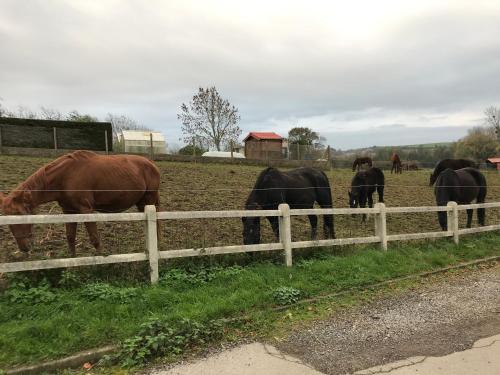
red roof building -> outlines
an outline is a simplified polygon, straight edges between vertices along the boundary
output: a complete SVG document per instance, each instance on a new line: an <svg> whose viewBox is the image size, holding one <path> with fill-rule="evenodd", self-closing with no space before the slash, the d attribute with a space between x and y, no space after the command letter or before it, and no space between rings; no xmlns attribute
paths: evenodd
<svg viewBox="0 0 500 375"><path fill-rule="evenodd" d="M270 160L283 159L283 151L282 147L283 141L283 137L273 132L251 132L244 138L245 148L245 156L247 159Z"/></svg>
<svg viewBox="0 0 500 375"><path fill-rule="evenodd" d="M488 158L487 161L488 162L496 165L497 170L499 170L500 172L500 157L491 157L493 158Z"/></svg>

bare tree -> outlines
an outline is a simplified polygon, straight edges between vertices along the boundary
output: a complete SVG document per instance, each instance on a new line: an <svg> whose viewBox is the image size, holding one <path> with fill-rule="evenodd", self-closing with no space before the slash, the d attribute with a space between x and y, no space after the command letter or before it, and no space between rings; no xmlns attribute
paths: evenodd
<svg viewBox="0 0 500 375"><path fill-rule="evenodd" d="M491 107L486 108L484 112L485 116L485 120L486 124L494 129L496 134L499 139L500 137L500 109L494 106L489 106Z"/></svg>
<svg viewBox="0 0 500 375"><path fill-rule="evenodd" d="M135 120L124 115L116 115L109 113L108 114L105 119L105 121L112 123L113 135L117 139L123 130L140 130L149 131L152 130L140 124Z"/></svg>
<svg viewBox="0 0 500 375"><path fill-rule="evenodd" d="M27 119L35 119L38 117L37 113L33 111L29 108L25 106L19 106L16 115L15 113L16 117Z"/></svg>
<svg viewBox="0 0 500 375"><path fill-rule="evenodd" d="M181 113L177 115L182 124L182 131L184 135L184 141L189 144L195 139L203 146L214 146L219 152L226 145L232 141L236 141L241 134L241 130L237 124L240 119L237 108L229 103L229 101L221 98L216 88L212 87L204 89L200 87L198 93L194 95L190 103L181 105Z"/></svg>
<svg viewBox="0 0 500 375"><path fill-rule="evenodd" d="M47 107L41 106L41 111L40 116L42 119L51 120L62 120L63 117L61 113L57 110Z"/></svg>

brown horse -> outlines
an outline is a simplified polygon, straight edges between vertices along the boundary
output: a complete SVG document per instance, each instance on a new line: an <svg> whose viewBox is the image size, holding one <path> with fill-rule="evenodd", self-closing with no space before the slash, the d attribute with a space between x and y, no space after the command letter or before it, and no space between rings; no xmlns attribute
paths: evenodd
<svg viewBox="0 0 500 375"><path fill-rule="evenodd" d="M369 157L357 157L354 162L352 168L353 173L356 169L356 167L359 172L362 165L362 164L366 164L369 166L367 167L372 167L372 159Z"/></svg>
<svg viewBox="0 0 500 375"><path fill-rule="evenodd" d="M392 174L394 170L396 174L399 173L401 174L402 172L402 165L401 160L398 154L397 153L393 153L391 157L392 164L391 173Z"/></svg>
<svg viewBox="0 0 500 375"><path fill-rule="evenodd" d="M13 215L32 214L37 206L55 200L66 214L101 212L121 212L135 205L139 211L143 211L145 206L150 204L159 205L159 192L160 174L158 168L150 161L143 157L132 155L117 155L109 156L101 155L88 151L77 151L60 157L52 162L40 168L7 196L0 193L0 205L5 215ZM26 253L30 250L32 239L32 225L28 224L10 225L11 231L21 251ZM77 223L66 223L66 235L70 253L75 257L75 246ZM95 222L86 222L85 225L91 241L97 252L101 254L101 245Z"/></svg>

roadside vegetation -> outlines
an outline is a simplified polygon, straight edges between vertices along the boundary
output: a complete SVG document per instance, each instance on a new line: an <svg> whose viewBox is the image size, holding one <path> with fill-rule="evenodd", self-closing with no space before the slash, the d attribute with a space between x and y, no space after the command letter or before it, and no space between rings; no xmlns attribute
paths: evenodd
<svg viewBox="0 0 500 375"><path fill-rule="evenodd" d="M99 272L89 268L48 271L9 276L4 282L6 288L0 296L0 369L63 357L78 351L110 344L120 345L119 353L108 358L108 362L128 368L142 365L156 358L172 358L188 350L204 346L213 341L242 339L242 337L269 336L284 322L271 309L280 306L286 306L305 298L311 298L368 285L393 278L435 269L469 260L500 254L500 233L492 233L483 235L462 237L460 246L455 246L450 240L426 241L391 244L390 251L384 252L374 246L330 248L296 251L292 268L283 267L280 254L275 253L276 258L263 261L230 257L178 261L163 265L160 282L154 286L128 272L127 266ZM341 297L333 297L332 302L340 301Z"/></svg>

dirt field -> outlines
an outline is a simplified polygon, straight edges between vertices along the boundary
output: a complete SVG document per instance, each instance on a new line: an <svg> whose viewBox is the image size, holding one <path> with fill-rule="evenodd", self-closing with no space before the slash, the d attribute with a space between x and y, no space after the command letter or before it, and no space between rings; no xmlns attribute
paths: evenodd
<svg viewBox="0 0 500 375"><path fill-rule="evenodd" d="M166 162L158 162L162 174L161 191L161 210L210 210L241 209L262 167ZM237 219L223 219L219 220L189 220L162 223L160 246L161 250L236 244L242 243L242 228L241 221ZM402 175L392 175L386 170L386 186L385 201L387 206L410 206L435 205L433 189L427 186L430 170L404 172ZM142 223L100 223L99 227L105 249L112 253L123 253L144 251L144 243ZM6 193L51 159L24 157L0 156L0 189ZM36 226L36 248L31 259L67 256L64 229L64 225ZM436 213L426 213L422 214L388 214L387 224L389 234L439 230ZM363 226L359 216L335 216L336 233L338 238L373 234L373 217ZM336 169L327 172L333 189L335 207L348 207L347 193L353 173L346 169ZM12 236L7 227L3 226L0 230L0 261L6 261L8 253L16 249ZM487 177L489 187L487 201L500 201L500 175L495 171L483 171ZM305 219L293 219L293 240L308 239L310 227ZM77 251L79 255L89 254L92 250L83 227L79 226L77 242ZM39 208L39 213L57 213L61 211L55 202ZM495 210L487 210L487 223L500 223L500 213ZM263 241L271 241L273 237L268 222L263 220ZM465 213L461 213L461 226L464 225Z"/></svg>

